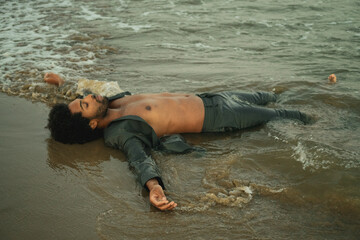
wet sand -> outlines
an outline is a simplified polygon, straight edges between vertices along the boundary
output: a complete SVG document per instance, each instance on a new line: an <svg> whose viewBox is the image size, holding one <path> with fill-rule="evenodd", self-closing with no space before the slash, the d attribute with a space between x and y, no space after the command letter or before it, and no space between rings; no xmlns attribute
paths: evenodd
<svg viewBox="0 0 360 240"><path fill-rule="evenodd" d="M1 162L0 175L0 233L1 239L97 239L95 223L96 215L102 206L95 198L76 182L80 181L71 174L67 174L66 165L60 164L64 171L57 170L49 161L48 148L55 145L61 151L61 146L49 140L49 132L45 128L49 109L44 103L33 103L25 99L0 93L1 130L0 147Z"/></svg>

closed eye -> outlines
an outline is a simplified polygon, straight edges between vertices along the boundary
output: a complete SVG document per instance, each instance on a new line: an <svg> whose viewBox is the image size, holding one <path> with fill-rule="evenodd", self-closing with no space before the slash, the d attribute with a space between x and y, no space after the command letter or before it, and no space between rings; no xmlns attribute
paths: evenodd
<svg viewBox="0 0 360 240"><path fill-rule="evenodd" d="M85 107L87 110L88 106L88 103L84 102L81 100L80 101L80 106L83 111Z"/></svg>

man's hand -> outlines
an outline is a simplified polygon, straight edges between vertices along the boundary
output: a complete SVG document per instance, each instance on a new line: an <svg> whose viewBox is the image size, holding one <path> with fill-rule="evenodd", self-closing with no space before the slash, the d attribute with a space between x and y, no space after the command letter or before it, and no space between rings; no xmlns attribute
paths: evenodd
<svg viewBox="0 0 360 240"><path fill-rule="evenodd" d="M174 209L177 205L176 203L172 201L170 203L167 199L163 191L162 187L161 187L156 179L150 179L146 184L147 187L149 188L150 192L149 196L151 204L157 208L161 210L170 210Z"/></svg>
<svg viewBox="0 0 360 240"><path fill-rule="evenodd" d="M65 82L58 74L52 73L46 73L44 77L44 81L47 83L52 84L59 86L61 86Z"/></svg>

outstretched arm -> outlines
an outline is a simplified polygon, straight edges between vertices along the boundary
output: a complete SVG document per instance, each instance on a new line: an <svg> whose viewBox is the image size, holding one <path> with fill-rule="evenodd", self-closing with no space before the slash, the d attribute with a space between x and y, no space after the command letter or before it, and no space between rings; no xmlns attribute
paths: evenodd
<svg viewBox="0 0 360 240"><path fill-rule="evenodd" d="M155 162L148 153L149 143L145 144L147 138L142 138L144 135L143 131L147 132L141 122L133 120L122 120L124 121L119 121L112 124L104 131L104 138L106 145L122 150L126 156L130 166L137 176L138 180L142 186L149 190L150 203L157 208L161 210L170 210L176 207L176 203L168 201L163 191L164 187L159 170Z"/></svg>
<svg viewBox="0 0 360 240"><path fill-rule="evenodd" d="M159 171L153 159L146 153L144 145L140 140L134 137L125 142L123 146L123 150L127 157L130 165L134 170L137 175L140 182L144 187L147 187L150 193L149 194L150 203L157 208L161 210L170 210L176 207L176 204L173 202L169 202L166 197L163 190L163 184L160 176Z"/></svg>

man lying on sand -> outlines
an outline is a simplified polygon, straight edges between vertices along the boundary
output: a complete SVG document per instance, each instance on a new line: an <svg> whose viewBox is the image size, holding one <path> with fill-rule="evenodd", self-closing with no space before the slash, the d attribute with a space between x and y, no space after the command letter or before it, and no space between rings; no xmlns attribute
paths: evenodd
<svg viewBox="0 0 360 240"><path fill-rule="evenodd" d="M166 93L132 95L128 92L124 92L109 98L93 94L88 95L81 99L77 99L68 104L58 104L53 107L49 114L48 126L54 139L64 143L84 143L104 136L106 145L122 150L126 154L129 164L135 171L141 185L150 191L149 196L151 204L161 210L170 210L178 206L174 201L169 202L163 192L164 186L161 176L155 162L147 153L149 148L155 148L178 153L183 153L194 149L177 134L184 133L221 132L238 130L259 125L276 118L283 118L299 120L306 124L311 120L306 114L294 110L272 109L261 106L276 101L277 95L273 93L260 92L252 93L230 92L194 94ZM47 74L44 81L58 85L63 81L57 74Z"/></svg>

